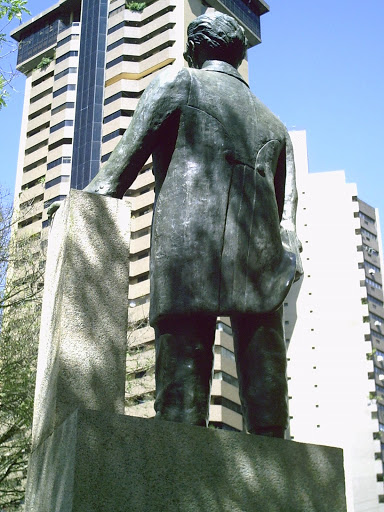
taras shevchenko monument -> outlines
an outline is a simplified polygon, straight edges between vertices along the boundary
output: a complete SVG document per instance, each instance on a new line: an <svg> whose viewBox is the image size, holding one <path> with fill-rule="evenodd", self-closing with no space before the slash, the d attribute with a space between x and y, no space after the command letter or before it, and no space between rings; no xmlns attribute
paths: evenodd
<svg viewBox="0 0 384 512"><path fill-rule="evenodd" d="M294 231L297 196L292 146L286 128L253 94L237 70L245 55L247 42L242 28L232 17L219 13L201 15L189 25L185 57L190 67L181 69L168 68L154 79L142 96L128 129L107 162L84 191L120 198L132 184L151 153L155 180L155 206L152 225L150 278L151 282L150 322L156 331L156 418L205 426L207 422L213 362L213 347L217 315L231 317L242 407L247 430L255 434L283 437L287 419L286 351L282 321L282 304L294 279L299 275L299 242Z"/></svg>

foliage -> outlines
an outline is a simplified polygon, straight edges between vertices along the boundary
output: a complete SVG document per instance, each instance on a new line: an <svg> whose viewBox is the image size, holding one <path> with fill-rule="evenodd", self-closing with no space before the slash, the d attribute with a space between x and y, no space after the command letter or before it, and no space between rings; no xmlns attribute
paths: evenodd
<svg viewBox="0 0 384 512"><path fill-rule="evenodd" d="M36 69L41 70L43 70L48 67L51 62L53 61L53 57L43 57L36 67Z"/></svg>
<svg viewBox="0 0 384 512"><path fill-rule="evenodd" d="M22 14L30 14L30 13L26 6L27 2L26 0L0 0L0 19L3 23L0 27L0 58L1 62L0 67L0 109L6 105L6 101L9 94L8 89L11 88L11 83L16 75L16 72L10 65L9 70L6 70L3 63L16 49L16 44L9 41L6 34L9 24L15 19L21 21Z"/></svg>
<svg viewBox="0 0 384 512"><path fill-rule="evenodd" d="M31 433L35 374L37 355L37 345L40 317L42 278L40 240L33 236L25 239L11 237L12 224L21 220L17 215L13 215L10 207L5 204L6 199L0 195L0 403L0 510L20 510L20 504L23 500ZM23 216L32 213L24 209Z"/></svg>
<svg viewBox="0 0 384 512"><path fill-rule="evenodd" d="M146 3L144 2L127 1L126 4L126 8L132 11L142 12L146 6Z"/></svg>

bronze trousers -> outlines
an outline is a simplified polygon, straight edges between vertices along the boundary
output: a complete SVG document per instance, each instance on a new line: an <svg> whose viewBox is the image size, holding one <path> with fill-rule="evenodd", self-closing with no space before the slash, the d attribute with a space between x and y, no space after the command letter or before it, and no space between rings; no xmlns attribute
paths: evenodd
<svg viewBox="0 0 384 512"><path fill-rule="evenodd" d="M165 420L207 426L209 411L210 393L213 370L213 351L216 323L216 317L200 315L183 316L166 317L155 326L156 342L156 399L155 403L156 417ZM232 315L231 320L241 403L246 430L251 433L283 438L288 419L286 368L286 349L282 319L282 308L272 313L256 315Z"/></svg>

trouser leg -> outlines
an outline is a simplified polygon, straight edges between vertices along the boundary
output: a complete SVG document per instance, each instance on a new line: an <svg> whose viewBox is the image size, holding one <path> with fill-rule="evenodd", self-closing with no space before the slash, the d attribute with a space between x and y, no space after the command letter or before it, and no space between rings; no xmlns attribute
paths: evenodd
<svg viewBox="0 0 384 512"><path fill-rule="evenodd" d="M287 425L288 415L287 401L286 352L282 319L282 308L274 312L261 315L238 315L231 317L240 393L244 419L248 432L256 434L277 437L284 437L284 431Z"/></svg>
<svg viewBox="0 0 384 512"><path fill-rule="evenodd" d="M213 365L213 346L214 342L216 318L200 316L182 317L178 316L164 319L155 326L156 348L156 365L155 369L156 381L156 398L155 403L156 417L164 420L187 423L195 425L207 426Z"/></svg>

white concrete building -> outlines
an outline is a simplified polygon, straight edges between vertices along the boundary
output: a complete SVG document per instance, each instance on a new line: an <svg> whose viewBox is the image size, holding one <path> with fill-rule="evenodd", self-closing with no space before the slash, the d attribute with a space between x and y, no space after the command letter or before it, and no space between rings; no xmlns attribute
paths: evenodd
<svg viewBox="0 0 384 512"><path fill-rule="evenodd" d="M376 480L382 478L382 468L377 405L374 397L373 362L369 356L372 352L367 294L366 274L364 270L364 255L356 184L347 184L343 171L308 174L308 170L305 132L291 132L294 146L299 188L298 233L303 245L304 280L290 292L285 305L286 336L288 345L288 363L290 418L290 432L292 440L340 447L344 449L348 507L348 512L377 512L384 509L379 502L383 494L383 483Z"/></svg>

